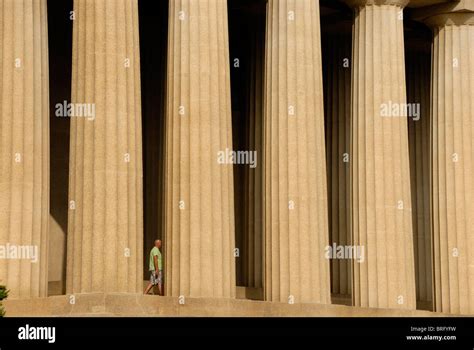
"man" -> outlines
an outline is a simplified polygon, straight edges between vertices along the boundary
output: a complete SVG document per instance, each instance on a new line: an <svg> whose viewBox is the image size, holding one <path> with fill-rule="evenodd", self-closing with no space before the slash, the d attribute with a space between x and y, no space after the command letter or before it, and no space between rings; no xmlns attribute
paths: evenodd
<svg viewBox="0 0 474 350"><path fill-rule="evenodd" d="M163 295L162 292L162 255L160 251L161 245L161 240L155 240L155 245L150 252L149 263L150 278L150 282L146 288L144 292L145 295L149 293L150 290L153 286L158 285L159 295Z"/></svg>

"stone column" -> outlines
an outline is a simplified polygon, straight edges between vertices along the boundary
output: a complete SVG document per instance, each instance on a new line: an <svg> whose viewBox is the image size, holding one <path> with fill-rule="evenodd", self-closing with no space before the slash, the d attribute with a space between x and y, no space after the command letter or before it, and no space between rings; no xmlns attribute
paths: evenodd
<svg viewBox="0 0 474 350"><path fill-rule="evenodd" d="M10 298L27 298L47 296L49 197L49 85L47 17L46 0L0 0L0 244L2 251L2 258L0 262L0 284L5 284L10 291Z"/></svg>
<svg viewBox="0 0 474 350"><path fill-rule="evenodd" d="M171 296L210 297L235 297L235 285L233 175L232 159L228 156L232 150L232 140L227 5L227 0L185 0L181 1L171 0L169 10L169 22L167 96L165 188L165 219L166 293Z"/></svg>
<svg viewBox="0 0 474 350"><path fill-rule="evenodd" d="M431 135L432 179L433 250L434 288L434 303L436 311L451 313L474 314L474 154L474 1L469 0L433 8L424 22L433 28L432 93L432 131Z"/></svg>
<svg viewBox="0 0 474 350"><path fill-rule="evenodd" d="M351 100L351 22L338 17L327 19L335 24L328 23L323 24L328 32L326 39L323 43L323 61L325 77L324 91L325 107L325 121L326 143L328 190L329 231L330 245L346 247L351 244L350 217L350 122ZM349 259L336 257L331 258L331 291L336 297L350 301L351 287L351 263Z"/></svg>
<svg viewBox="0 0 474 350"><path fill-rule="evenodd" d="M323 97L320 29L319 0L269 0L267 4L266 63L265 74L264 165L265 279L264 291L266 300L284 302L307 302L330 303L330 284L329 261L325 256L325 249L328 243L327 191L326 178Z"/></svg>
<svg viewBox="0 0 474 350"><path fill-rule="evenodd" d="M138 9L137 0L110 0L98 1L74 0L72 102L77 116L71 116L68 237L67 258L67 293L106 292L141 292L143 285L143 209L142 186L142 146ZM80 104L90 113L78 113Z"/></svg>
<svg viewBox="0 0 474 350"><path fill-rule="evenodd" d="M350 156L351 172L351 217L353 244L364 249L362 259L353 259L353 302L355 306L370 307L416 309L413 241L407 121L405 108L406 103L403 22L403 7L409 1L403 0L348 0L349 4L354 7L352 81L351 152Z"/></svg>
<svg viewBox="0 0 474 350"><path fill-rule="evenodd" d="M417 308L422 309L432 310L432 281L433 277L432 270L432 252L430 196L430 175L431 171L430 164L430 83L431 45L429 36L426 41L422 36L422 28L414 28L412 36L406 39L406 68L407 90L407 101L415 107L417 113L408 119L409 146L412 207L416 286Z"/></svg>

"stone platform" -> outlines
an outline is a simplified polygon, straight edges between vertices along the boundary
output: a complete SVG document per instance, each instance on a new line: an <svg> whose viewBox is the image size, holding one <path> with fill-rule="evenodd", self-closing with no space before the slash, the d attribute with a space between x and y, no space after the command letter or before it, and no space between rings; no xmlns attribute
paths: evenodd
<svg viewBox="0 0 474 350"><path fill-rule="evenodd" d="M181 305L177 297L164 297L151 295L125 294L116 293L110 294L93 293L75 295L75 304L70 304L70 297L65 295L23 300L7 300L3 301L8 317L30 316L35 317L80 317L84 316L109 317L123 316L130 317L182 317L191 316L251 317L346 317L429 317L448 316L450 315L419 310L408 310L364 308L341 305L329 305L305 303L290 304L249 300L209 298L186 298Z"/></svg>

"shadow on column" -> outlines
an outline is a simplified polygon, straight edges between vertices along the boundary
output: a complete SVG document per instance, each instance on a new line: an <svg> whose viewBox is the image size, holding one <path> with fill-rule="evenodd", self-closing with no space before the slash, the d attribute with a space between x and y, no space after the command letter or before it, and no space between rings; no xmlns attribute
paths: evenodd
<svg viewBox="0 0 474 350"><path fill-rule="evenodd" d="M262 184L263 156L262 152L263 112L263 78L265 27L265 1L230 0L228 4L231 86L232 110L233 150L248 152L247 155L253 154L256 161L252 168L250 164L234 164L235 231L236 251L236 270L237 298L263 300L263 224L262 219L263 209Z"/></svg>
<svg viewBox="0 0 474 350"><path fill-rule="evenodd" d="M47 4L48 14L49 67L50 95L50 209L49 242L48 295L65 295L66 265L66 255L68 208L69 159L69 140L70 126L69 117L56 117L56 105L70 102L71 98L72 43L72 21L70 17L73 6L73 0L48 0Z"/></svg>
<svg viewBox="0 0 474 350"><path fill-rule="evenodd" d="M164 129L165 122L166 86L167 41L168 27L168 1L159 1L139 0L140 59L141 63L142 128L143 138L143 173L144 179L143 183L144 217L144 258L143 271L145 280L149 279L148 263L149 253L153 246L156 239L164 239L165 235L163 231L164 219ZM166 254L166 242L163 241L162 253ZM166 283L166 275L163 282ZM163 263L165 262L163 254Z"/></svg>
<svg viewBox="0 0 474 350"><path fill-rule="evenodd" d="M410 170L414 247L417 309L433 311L433 294L432 255L430 196L431 187L430 182L431 167L430 162L430 92L431 70L431 31L421 23L405 20L405 56L406 66L407 100L408 104L416 104L419 113L408 119Z"/></svg>
<svg viewBox="0 0 474 350"><path fill-rule="evenodd" d="M321 8L323 75L325 114L326 159L328 198L329 244L337 249L349 247L352 243L350 216L350 135L351 100L352 27L352 11L345 5L322 1ZM333 257L330 264L331 274L331 298L333 304L352 305L351 295L352 291L351 260Z"/></svg>

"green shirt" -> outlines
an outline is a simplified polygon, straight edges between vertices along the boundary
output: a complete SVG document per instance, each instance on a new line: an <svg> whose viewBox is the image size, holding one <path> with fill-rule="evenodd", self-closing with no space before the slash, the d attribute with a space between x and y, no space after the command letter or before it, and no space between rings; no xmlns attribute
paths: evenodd
<svg viewBox="0 0 474 350"><path fill-rule="evenodd" d="M158 268L160 272L162 269L162 256L160 251L157 247L153 247L150 253L149 264L149 271L155 271L154 258L154 256L157 256L158 264Z"/></svg>

